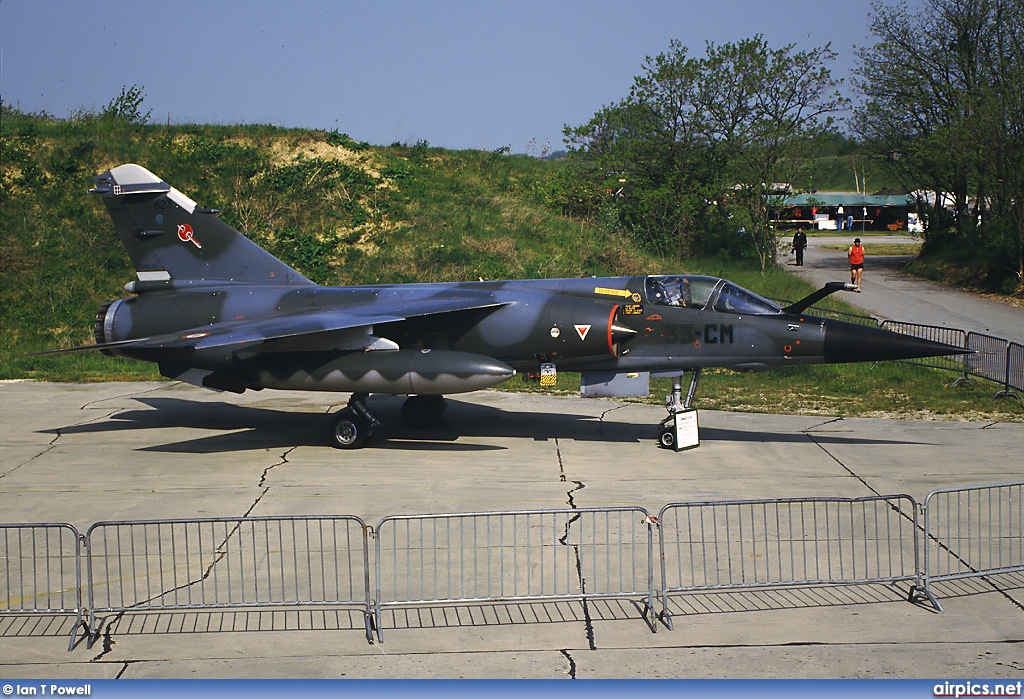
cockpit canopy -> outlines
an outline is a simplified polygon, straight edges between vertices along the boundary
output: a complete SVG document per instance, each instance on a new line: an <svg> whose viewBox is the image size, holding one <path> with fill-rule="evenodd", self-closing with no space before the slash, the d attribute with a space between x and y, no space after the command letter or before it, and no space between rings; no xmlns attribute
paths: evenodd
<svg viewBox="0 0 1024 699"><path fill-rule="evenodd" d="M727 313L757 315L776 315L782 312L780 307L758 295L721 278L696 275L660 275L647 277L645 281L646 303L657 306L673 306L713 310Z"/></svg>

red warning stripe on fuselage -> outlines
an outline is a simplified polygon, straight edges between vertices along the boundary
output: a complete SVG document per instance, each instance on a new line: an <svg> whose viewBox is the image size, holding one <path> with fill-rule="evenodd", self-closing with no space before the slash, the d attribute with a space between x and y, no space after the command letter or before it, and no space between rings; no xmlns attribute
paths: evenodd
<svg viewBox="0 0 1024 699"><path fill-rule="evenodd" d="M621 305L617 305L613 306L609 315L607 326L607 340L609 352L613 358L617 358L618 356L613 338L613 326L615 317Z"/></svg>

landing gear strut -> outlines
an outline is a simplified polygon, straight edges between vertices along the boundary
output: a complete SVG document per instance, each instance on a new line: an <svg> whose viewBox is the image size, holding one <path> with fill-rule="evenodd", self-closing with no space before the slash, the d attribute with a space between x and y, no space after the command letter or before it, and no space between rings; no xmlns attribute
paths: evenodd
<svg viewBox="0 0 1024 699"><path fill-rule="evenodd" d="M329 437L330 444L336 448L347 449L357 449L363 447L370 440L381 423L369 410L366 404L367 393L354 393L351 397L346 407L337 412L332 421ZM444 397L440 395L412 395L407 398L403 405L401 412L403 422L408 428L423 429L438 426L442 421L442 414L447 406Z"/></svg>
<svg viewBox="0 0 1024 699"><path fill-rule="evenodd" d="M338 412L333 419L330 432L330 442L332 446L344 449L355 449L364 446L371 437L380 423L369 411L366 405L367 393L356 393L351 396L347 406Z"/></svg>
<svg viewBox="0 0 1024 699"><path fill-rule="evenodd" d="M660 430L658 440L659 446L670 449L676 448L678 435L675 427L676 415L690 410L695 394L701 373L701 368L692 369L690 384L684 402L682 392L682 374L677 377L673 377L673 386L672 393L666 397L666 407L669 414L659 424Z"/></svg>

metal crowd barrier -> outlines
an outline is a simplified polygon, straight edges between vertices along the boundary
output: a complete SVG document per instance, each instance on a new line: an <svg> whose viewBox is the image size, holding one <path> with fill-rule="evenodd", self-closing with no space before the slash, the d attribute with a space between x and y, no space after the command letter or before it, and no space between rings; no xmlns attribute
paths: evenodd
<svg viewBox="0 0 1024 699"><path fill-rule="evenodd" d="M347 608L362 611L368 640L372 638L367 529L361 519L351 516L299 516L100 522L90 527L86 535L89 609L89 626L95 639L99 633L98 614L143 611L274 608L293 607Z"/></svg>
<svg viewBox="0 0 1024 699"><path fill-rule="evenodd" d="M1011 342L1007 346L1006 370L1005 375L1004 388L995 394L995 397L1012 396L1019 399L1020 395L1017 391L1024 392L1024 345Z"/></svg>
<svg viewBox="0 0 1024 699"><path fill-rule="evenodd" d="M666 505L660 512L661 618L672 628L667 596L672 593L783 586L913 581L907 598L913 600L921 587L917 526L917 504L908 494L857 498L819 498L679 503Z"/></svg>
<svg viewBox="0 0 1024 699"><path fill-rule="evenodd" d="M880 323L880 328L894 332L932 341L944 343L962 349L967 349L967 332L954 328L925 325L900 321L885 320ZM954 355L903 360L903 362L960 372L964 371L964 355Z"/></svg>
<svg viewBox="0 0 1024 699"><path fill-rule="evenodd" d="M880 323L880 327L891 331L948 344L960 348L972 350L973 354L903 360L904 362L961 372L962 376L954 382L954 386L969 380L974 376L1002 384L1003 388L993 397L1012 396L1020 398L1018 391L1024 391L1024 346L1004 339L980 333L963 331L959 329L910 323L901 321L885 320Z"/></svg>
<svg viewBox="0 0 1024 699"><path fill-rule="evenodd" d="M177 610L339 608L362 613L367 640L383 639L383 610L443 605L615 598L635 601L653 632L658 617L672 629L669 594L797 586L911 582L907 598L915 602L921 593L942 610L929 585L941 581L1024 570L1024 482L932 491L925 502L922 529L917 504L909 495L671 503L653 517L642 507L544 510L384 517L374 531L355 516L300 516L99 522L83 537L69 524L2 524L3 602L0 614L63 614L76 616L68 647L73 649L79 625L85 627L91 644L99 634L103 614ZM374 536L375 595L371 595L369 537ZM654 530L657 529L660 585L655 585ZM83 560L88 578L83 588Z"/></svg>
<svg viewBox="0 0 1024 699"><path fill-rule="evenodd" d="M69 651L73 648L79 627L84 625L81 576L81 535L72 525L63 523L36 523L32 524L0 524L0 534L3 538L2 549L4 574L1 588L3 603L0 614L40 614L75 615L75 623L70 635Z"/></svg>
<svg viewBox="0 0 1024 699"><path fill-rule="evenodd" d="M969 376L975 376L999 383L1004 383L1006 376L1008 342L1004 339L980 333L971 332L967 333L967 348L975 353L964 356L964 370L960 382Z"/></svg>
<svg viewBox="0 0 1024 699"><path fill-rule="evenodd" d="M645 604L644 616L653 630L653 521L642 507L601 508L384 517L376 529L377 603L377 630L382 641L381 609L435 605L448 603L515 602L604 598L637 598Z"/></svg>
<svg viewBox="0 0 1024 699"><path fill-rule="evenodd" d="M1024 481L973 487L935 490L927 496L924 509L924 523L927 546L924 559L923 584L930 598L934 599L927 586L933 582L1024 570Z"/></svg>

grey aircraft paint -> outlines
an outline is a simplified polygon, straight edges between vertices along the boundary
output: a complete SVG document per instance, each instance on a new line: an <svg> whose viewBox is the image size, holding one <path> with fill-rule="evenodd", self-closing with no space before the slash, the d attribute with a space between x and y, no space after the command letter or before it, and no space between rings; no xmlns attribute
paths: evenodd
<svg viewBox="0 0 1024 699"><path fill-rule="evenodd" d="M267 388L352 392L348 407L336 414L330 441L340 447L362 446L379 423L365 406L367 393L410 395L402 417L419 425L440 413L440 395L496 386L518 372L537 374L545 368L585 372L604 381L617 376L694 374L687 407L701 369L766 370L786 365L901 359L959 353L958 348L894 333L806 315L802 310L823 296L847 286L837 282L785 309L723 279L686 274L653 276L330 287L317 286L140 165L124 164L96 177L93 193L101 196L139 277L124 287L132 296L105 304L95 318L95 345L80 347L157 363L163 375L215 389L239 392Z"/></svg>

